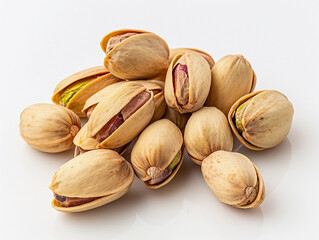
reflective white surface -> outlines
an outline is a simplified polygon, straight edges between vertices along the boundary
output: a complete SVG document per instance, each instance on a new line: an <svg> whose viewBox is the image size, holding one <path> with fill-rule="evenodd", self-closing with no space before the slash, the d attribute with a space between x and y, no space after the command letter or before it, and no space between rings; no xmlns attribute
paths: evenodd
<svg viewBox="0 0 319 240"><path fill-rule="evenodd" d="M318 181L319 153L318 149L319 89L318 59L319 53L319 6L318 1L185 1L78 1L0 1L0 14L1 118L0 197L1 208L0 219L0 239L206 239L318 239ZM28 146L19 136L19 116L22 110L33 103L49 102L54 88L59 81L73 73L89 67L102 64L104 55L98 43L106 33L121 28L145 29L156 33L165 39L170 47L190 47L202 49L212 55L216 61L226 54L243 54L251 63L257 75L256 90L273 89L283 92L294 105L295 113L291 131L286 139L277 147L259 152L248 150L236 141L233 149L246 155L256 164L264 178L266 189L266 198L262 206L249 210L239 210L221 203L213 196L203 179L199 168L186 157L180 171L169 185L157 190L149 190L136 177L129 192L122 198L115 202L91 211L75 214L63 214L51 208L52 193L48 188L53 174L57 168L72 157L73 151L56 154L41 153Z"/></svg>

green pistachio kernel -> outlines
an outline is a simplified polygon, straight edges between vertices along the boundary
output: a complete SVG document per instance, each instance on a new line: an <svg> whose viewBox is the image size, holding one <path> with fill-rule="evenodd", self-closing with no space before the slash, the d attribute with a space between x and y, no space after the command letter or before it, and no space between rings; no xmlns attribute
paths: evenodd
<svg viewBox="0 0 319 240"><path fill-rule="evenodd" d="M65 107L75 94L87 84L93 79L89 78L82 81L80 81L74 84L69 87L59 96L58 100L61 105Z"/></svg>
<svg viewBox="0 0 319 240"><path fill-rule="evenodd" d="M180 161L181 155L181 149L174 158L168 167L170 169L173 171L176 167Z"/></svg>
<svg viewBox="0 0 319 240"><path fill-rule="evenodd" d="M250 98L249 100L245 102L238 107L236 111L235 116L236 127L237 129L240 133L241 135L244 131L244 128L242 124L242 118L246 108L248 104L251 100Z"/></svg>

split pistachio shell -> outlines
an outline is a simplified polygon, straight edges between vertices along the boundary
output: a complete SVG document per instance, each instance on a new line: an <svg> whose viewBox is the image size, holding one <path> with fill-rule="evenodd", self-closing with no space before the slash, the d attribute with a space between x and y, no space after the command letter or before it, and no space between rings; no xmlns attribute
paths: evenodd
<svg viewBox="0 0 319 240"><path fill-rule="evenodd" d="M221 111L214 107L204 107L194 113L193 112L186 125L184 135L184 141L185 147L192 161L197 164L201 166L203 160L209 155L214 152L220 150L232 151L233 145L233 138L231 130L226 117Z"/></svg>
<svg viewBox="0 0 319 240"><path fill-rule="evenodd" d="M68 77L60 82L56 87L53 94L52 101L56 104L64 106L75 112L80 118L85 116L81 111L87 99L95 93L107 86L122 80L114 76L103 66L97 66L76 73Z"/></svg>
<svg viewBox="0 0 319 240"><path fill-rule="evenodd" d="M130 143L127 144L119 148L114 149L110 149L116 152L120 155L123 156L124 154L128 149L130 145ZM80 146L75 146L74 156L73 154L74 157L80 156L79 155L89 151L94 151L92 150L84 150L79 147Z"/></svg>
<svg viewBox="0 0 319 240"><path fill-rule="evenodd" d="M174 49L170 49L169 62L171 62L176 55L179 54L184 54L188 51L191 51L199 53L202 57L204 57L209 64L210 68L212 68L214 66L215 62L213 58L207 53L201 50L192 48L176 48Z"/></svg>
<svg viewBox="0 0 319 240"><path fill-rule="evenodd" d="M167 43L161 38L155 34L147 31L128 29L114 31L106 35L102 40L100 45L102 49L106 54L104 62L105 67L110 70L111 73L120 78L129 80L140 79L148 79L162 74L166 71L168 67L169 49ZM124 34L127 33L138 33L121 41L110 50L107 49L108 42L113 37L120 34Z"/></svg>
<svg viewBox="0 0 319 240"><path fill-rule="evenodd" d="M74 140L74 144L85 150L90 150L100 148L105 148L112 149L121 147L130 142L146 127L153 115L155 107L153 95L153 92L148 91L146 87L138 83L128 82L125 84L121 84L109 94L104 97L96 106L89 120L78 133ZM144 105L142 106L118 127L113 133L100 143L95 137L98 133L113 117L117 116L126 105L136 96L142 92L146 92L150 94L150 97Z"/></svg>
<svg viewBox="0 0 319 240"><path fill-rule="evenodd" d="M148 188L156 189L165 185L172 180L181 166L183 159L183 138L179 129L170 121L166 119L162 119L151 124L142 132L132 150L131 161L133 167L138 178L142 180ZM180 151L180 159L177 166L173 170L171 174L161 183L155 185L151 185L147 182L152 179L149 173L152 168L156 169L160 172L166 170Z"/></svg>
<svg viewBox="0 0 319 240"><path fill-rule="evenodd" d="M253 92L256 84L256 76L249 62L241 55L227 55L220 59L214 66L211 71L211 84L209 94L205 103L205 106L214 106L219 109L227 116L228 112L231 107L238 99L246 94Z"/></svg>
<svg viewBox="0 0 319 240"><path fill-rule="evenodd" d="M253 150L262 150L268 148L274 147L284 140L284 139L288 134L290 130L292 122L294 110L291 103L284 94L274 90L265 90L252 93L244 96L237 101L231 108L228 115L228 120L233 131L238 140L245 146ZM241 134L236 127L234 121L236 111L241 105L248 101L249 101L243 110L241 117L241 124L244 131Z"/></svg>
<svg viewBox="0 0 319 240"><path fill-rule="evenodd" d="M245 156L239 153L223 151L221 150L213 153L203 160L202 166L201 168L203 176L210 189L219 201L235 207L244 209L251 208L258 206L262 203L265 197L265 188L263 179L256 166Z"/></svg>
<svg viewBox="0 0 319 240"><path fill-rule="evenodd" d="M167 105L175 110L180 112L181 114L195 111L199 109L203 106L208 94L211 82L211 77L209 65L205 59L201 55L197 53L188 51L184 55L180 54L177 54L170 64L169 68L167 72L165 84L165 98ZM178 83L179 87L178 88L174 86L175 72L179 66L183 66L185 71L187 72L187 81ZM182 64L180 60L184 62ZM181 101L178 99L182 99Z"/></svg>
<svg viewBox="0 0 319 240"><path fill-rule="evenodd" d="M163 117L165 119L167 119L173 122L181 131L183 133L188 120L190 118L191 114L191 113L180 114L180 113L176 111L171 108L167 107L166 110L166 111Z"/></svg>
<svg viewBox="0 0 319 240"><path fill-rule="evenodd" d="M118 199L128 191L134 179L134 172L130 164L114 151L105 149L101 149L84 153L74 158L63 165L56 171L52 179L50 189L56 194L67 197L86 198L94 198L98 197L96 200L73 207L62 207L56 199L53 199L51 204L54 209L64 212L80 212L96 208Z"/></svg>
<svg viewBox="0 0 319 240"><path fill-rule="evenodd" d="M56 105L42 103L44 104L34 104L24 109L20 116L20 135L26 142L34 148L40 151L53 153L65 151L73 147L73 139L81 127L81 123L79 117L75 113L64 107Z"/></svg>

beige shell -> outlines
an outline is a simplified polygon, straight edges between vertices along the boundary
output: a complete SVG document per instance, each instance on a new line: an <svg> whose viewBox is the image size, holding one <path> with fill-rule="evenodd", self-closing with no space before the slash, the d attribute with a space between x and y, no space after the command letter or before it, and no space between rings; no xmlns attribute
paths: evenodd
<svg viewBox="0 0 319 240"><path fill-rule="evenodd" d="M109 149L114 151L116 152L121 156L123 156L126 151L127 151L130 146L131 142L129 143L122 147L124 148L119 151L116 149ZM89 151L93 151L97 149L91 150L84 150L84 152L81 152L80 148L79 150L79 146L75 146L75 148L74 152L73 157L76 157L83 153Z"/></svg>
<svg viewBox="0 0 319 240"><path fill-rule="evenodd" d="M56 105L61 105L58 99L63 92L70 86L77 83L78 81L87 80L91 79L91 81L82 88L73 96L65 107L69 108L71 110L76 113L80 117L86 117L81 111L87 99L95 93L107 86L117 82L122 81L122 80L114 76L103 66L98 66L96 67L92 67L76 73L68 77L60 82L56 87L53 93L52 100Z"/></svg>
<svg viewBox="0 0 319 240"><path fill-rule="evenodd" d="M256 84L256 76L249 62L241 55L227 55L220 59L214 66L211 71L211 84L209 94L205 103L205 106L214 106L219 109L227 116L228 112L231 107L238 99L246 94L253 92Z"/></svg>
<svg viewBox="0 0 319 240"><path fill-rule="evenodd" d="M105 148L112 149L120 147L130 142L144 129L151 119L153 115L155 107L153 95L153 92L148 92L151 94L151 98L121 125L107 138L103 142L99 143L94 137L112 117L119 113L129 102L134 97L138 94L144 91L148 91L145 87L140 84L133 82L128 82L125 84L121 84L109 94L104 97L97 105L88 121L79 132L74 139L74 144L85 150L90 150L100 148Z"/></svg>
<svg viewBox="0 0 319 240"><path fill-rule="evenodd" d="M188 51L193 51L198 53L202 55L201 56L205 58L209 64L210 68L212 68L215 64L215 62L213 58L208 53L198 49L190 48L173 48L175 49L170 49L169 62L170 63L177 54L184 54Z"/></svg>
<svg viewBox="0 0 319 240"><path fill-rule="evenodd" d="M132 150L131 157L131 162L137 176L137 177L143 181L148 188L156 189L165 185L173 179L180 167L183 161L184 150L182 146L183 144L183 138L181 133L179 129L170 121L166 119L162 119L153 123L146 128L140 135ZM181 149L181 157L180 161L177 166L169 177L161 183L154 185L149 185L147 181L152 178L147 174L147 170L151 167L157 167L161 170L167 168L177 154Z"/></svg>
<svg viewBox="0 0 319 240"><path fill-rule="evenodd" d="M209 155L214 152L220 150L232 151L233 145L233 138L231 130L226 117L221 111L214 107L204 107L194 113L193 112L186 125L184 135L184 142L186 150L192 161L197 164L201 166L203 160Z"/></svg>
<svg viewBox="0 0 319 240"><path fill-rule="evenodd" d="M181 131L183 133L187 122L191 115L191 113L180 114L179 112L174 110L171 108L167 107L163 117L165 119L167 119L173 122Z"/></svg>
<svg viewBox="0 0 319 240"><path fill-rule="evenodd" d="M256 166L245 156L239 153L223 151L221 150L213 153L203 160L202 166L201 168L203 176L210 189L217 198L220 201L235 207L244 209L251 208L258 206L264 201L265 195L265 188L263 179ZM251 198L249 202L249 198Z"/></svg>
<svg viewBox="0 0 319 240"><path fill-rule="evenodd" d="M20 116L20 125L19 125L21 137L30 145L34 148L40 151L53 153L67 150L73 147L73 139L81 127L81 122L78 116L67 108L52 104L40 103L42 104L34 104L24 109Z"/></svg>
<svg viewBox="0 0 319 240"><path fill-rule="evenodd" d="M245 146L253 150L262 150L268 148L274 147L284 140L284 139L288 134L290 130L292 122L294 110L292 105L285 95L275 90L265 90L252 93L244 96L237 101L231 108L228 115L228 120L233 132L239 141ZM239 133L234 123L234 117L238 107L249 99L253 99L248 104L243 115L242 122L244 129L243 136Z"/></svg>
<svg viewBox="0 0 319 240"><path fill-rule="evenodd" d="M102 40L100 45L103 51L106 52L107 43L111 37L123 33L133 32L140 33L124 40L118 44L110 51L106 55L104 62L105 67L114 75L120 78L129 80L140 79L148 79L163 74L168 68L169 49L167 43L160 37L153 33L141 30L125 29L114 31L105 36Z"/></svg>
<svg viewBox="0 0 319 240"><path fill-rule="evenodd" d="M181 54L177 54L170 64L169 68L167 72L165 84L165 90L164 92L167 105L175 110L180 112L181 114L195 111L199 109L203 106L208 94L211 82L211 77L209 65L205 59L199 54L194 52L186 52L184 56L185 56L187 65L189 80L189 97L188 102L185 106L180 106L177 101L175 96L173 82L173 72L177 62L183 55Z"/></svg>
<svg viewBox="0 0 319 240"><path fill-rule="evenodd" d="M64 212L80 212L96 208L118 199L128 191L134 179L134 172L130 164L114 151L105 149L101 149L84 153L62 165L54 174L50 188L53 192L62 196L84 198L97 197L101 197L91 202L72 207L62 207L54 198L51 204L56 210Z"/></svg>

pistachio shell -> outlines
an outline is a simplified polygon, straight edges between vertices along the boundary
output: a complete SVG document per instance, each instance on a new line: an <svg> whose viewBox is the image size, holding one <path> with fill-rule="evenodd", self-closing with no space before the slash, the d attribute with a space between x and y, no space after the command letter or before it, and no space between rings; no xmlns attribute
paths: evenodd
<svg viewBox="0 0 319 240"><path fill-rule="evenodd" d="M262 203L265 197L265 188L262 176L260 174L256 166L245 156L239 153L229 152L220 150L213 153L203 160L202 166L201 168L203 176L210 189L217 198L222 202L238 208L250 208L258 206Z"/></svg>
<svg viewBox="0 0 319 240"><path fill-rule="evenodd" d="M170 49L169 62L170 63L177 54L184 54L188 51L191 51L199 53L203 57L204 57L209 64L210 68L212 68L214 66L215 62L213 58L207 53L201 50L192 48L176 48L174 49Z"/></svg>
<svg viewBox="0 0 319 240"><path fill-rule="evenodd" d="M172 180L175 175L179 169L182 163L183 159L183 138L181 133L179 129L170 121L166 119L162 119L151 124L141 133L132 150L131 158L131 162L137 176L140 179L145 183L147 187L154 189L161 187L165 185ZM162 171L168 167L172 161L179 151L181 151L181 157L180 161L169 177L167 178L161 183L154 185L147 184L151 177L147 174L147 170L151 167L156 167Z"/></svg>
<svg viewBox="0 0 319 240"><path fill-rule="evenodd" d="M292 122L294 110L292 105L285 95L275 90L265 90L252 93L244 96L237 101L231 108L228 115L228 120L233 132L239 141L245 146L253 150L261 150L273 147L279 144L288 134L290 130ZM243 103L249 100L251 99L246 108L243 114L242 121L242 126L244 129L242 136L238 131L233 120L237 108Z"/></svg>
<svg viewBox="0 0 319 240"><path fill-rule="evenodd" d="M190 118L191 114L191 113L180 114L178 111L176 111L169 107L168 108L167 106L166 111L163 117L165 119L167 119L174 123L181 131L183 133L188 120Z"/></svg>
<svg viewBox="0 0 319 240"><path fill-rule="evenodd" d="M125 155L124 154L128 149L130 145L130 143L126 144L125 146L123 146L122 150L120 147L119 149L121 150L115 149L109 149L114 151L116 152L121 156ZM80 147L79 146L75 146L74 154L73 157L76 157L85 152L90 151L94 151L92 150L80 150Z"/></svg>
<svg viewBox="0 0 319 240"><path fill-rule="evenodd" d="M194 113L193 112L186 125L184 135L184 141L185 147L192 161L197 164L201 166L203 160L209 155L217 150L221 150L232 151L233 145L233 136L226 117L221 111L214 107L204 107Z"/></svg>
<svg viewBox="0 0 319 240"><path fill-rule="evenodd" d="M73 147L73 139L81 127L81 123L79 117L67 108L51 104L33 104L22 111L20 118L20 135L26 142L34 148L40 151L53 153L56 152L61 152L69 149Z"/></svg>
<svg viewBox="0 0 319 240"><path fill-rule="evenodd" d="M146 79L158 76L167 70L168 65L169 49L167 43L160 37L153 33L140 30L124 29L112 32L106 35L101 42L101 47L104 52L106 51L107 44L110 38L116 35L124 33L133 32L139 33L128 38L117 44L113 49L106 53L104 64L111 73L120 78L129 80L140 79Z"/></svg>
<svg viewBox="0 0 319 240"><path fill-rule="evenodd" d="M84 153L62 165L54 174L50 188L53 192L62 196L82 198L101 197L91 202L73 207L61 207L55 199L52 202L52 207L63 212L79 212L89 210L106 204L119 198L127 192L133 181L134 177L134 172L130 164L122 158L122 157L112 150L101 149Z"/></svg>
<svg viewBox="0 0 319 240"><path fill-rule="evenodd" d="M175 110L180 112L181 114L195 111L199 109L203 106L208 94L211 82L210 68L207 62L200 54L193 52L187 52L183 55L177 54L170 64L169 68L167 72L165 84L165 90L164 92L167 105ZM176 62L183 56L185 56L188 74L189 88L189 94L188 103L183 106L179 105L176 98L175 93L173 80L174 70L178 63Z"/></svg>
<svg viewBox="0 0 319 240"><path fill-rule="evenodd" d="M112 118L120 112L135 96L144 91L148 91L145 87L140 84L132 82L128 82L124 84L121 84L109 94L104 97L96 106L88 122L83 127L74 139L74 144L81 147L82 149L89 150L99 148L105 148L112 149L120 147L128 143L134 139L150 121L153 115L155 106L152 92L148 92L151 94L151 98L147 102L125 121L108 137L103 141L100 144L94 137L105 125Z"/></svg>
<svg viewBox="0 0 319 240"><path fill-rule="evenodd" d="M241 55L227 55L220 59L214 66L211 71L211 84L209 94L205 103L205 106L214 106L219 109L227 116L228 112L231 107L238 99L246 94L253 92L256 84L256 76L249 62Z"/></svg>
<svg viewBox="0 0 319 240"><path fill-rule="evenodd" d="M95 93L107 86L117 82L122 81L122 80L114 76L103 66L96 66L98 67L93 67L76 73L68 77L60 82L56 87L52 96L52 100L55 104L62 105L59 101L59 97L71 86L81 81L85 80L89 80L89 82L83 86L80 90L75 93L65 106L70 109L74 112L80 117L84 117L85 116L81 111L84 105L86 100Z"/></svg>

